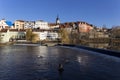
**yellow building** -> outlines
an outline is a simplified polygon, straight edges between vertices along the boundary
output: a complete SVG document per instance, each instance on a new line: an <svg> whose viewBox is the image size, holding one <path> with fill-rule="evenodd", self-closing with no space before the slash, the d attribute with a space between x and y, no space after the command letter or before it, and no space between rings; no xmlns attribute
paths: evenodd
<svg viewBox="0 0 120 80"><path fill-rule="evenodd" d="M16 20L14 24L15 29L24 29L24 21L22 20Z"/></svg>

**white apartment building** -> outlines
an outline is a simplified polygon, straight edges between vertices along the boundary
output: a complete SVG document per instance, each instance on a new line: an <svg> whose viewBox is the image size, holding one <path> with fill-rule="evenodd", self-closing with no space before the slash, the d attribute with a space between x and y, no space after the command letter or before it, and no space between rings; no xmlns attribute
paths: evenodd
<svg viewBox="0 0 120 80"><path fill-rule="evenodd" d="M7 20L4 19L0 20L0 31L2 29L9 28L9 26L6 21Z"/></svg>
<svg viewBox="0 0 120 80"><path fill-rule="evenodd" d="M58 39L58 33L56 32L48 32L47 37L47 39L51 41L54 40Z"/></svg>
<svg viewBox="0 0 120 80"><path fill-rule="evenodd" d="M37 32L33 32L39 35L39 38L41 41L44 40L52 41L53 39L53 41L58 39L58 33L54 31L45 30L43 31Z"/></svg>
<svg viewBox="0 0 120 80"><path fill-rule="evenodd" d="M24 24L24 28L26 29L31 28L32 30L35 26L35 21L25 21Z"/></svg>
<svg viewBox="0 0 120 80"><path fill-rule="evenodd" d="M41 20L37 20L39 21L35 21L35 27L33 28L44 29L49 29L48 24L48 22L45 22Z"/></svg>
<svg viewBox="0 0 120 80"><path fill-rule="evenodd" d="M45 40L46 40L48 32L49 31L42 31L38 32L35 32L33 33L38 34L39 38L39 40L42 40L40 41Z"/></svg>

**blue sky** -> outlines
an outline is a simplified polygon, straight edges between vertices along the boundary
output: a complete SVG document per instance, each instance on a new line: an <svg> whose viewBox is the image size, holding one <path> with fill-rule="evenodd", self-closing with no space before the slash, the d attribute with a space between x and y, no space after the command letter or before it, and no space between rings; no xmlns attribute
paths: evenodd
<svg viewBox="0 0 120 80"><path fill-rule="evenodd" d="M58 14L62 23L66 22L77 21L85 21L89 23L93 24L97 26L101 26L106 25L106 27L111 27L116 25L120 25L120 0L0 0L0 19L5 18L7 20L14 22L14 21L19 19L26 20L34 21L37 20L43 20L49 22L55 22L55 19Z"/></svg>

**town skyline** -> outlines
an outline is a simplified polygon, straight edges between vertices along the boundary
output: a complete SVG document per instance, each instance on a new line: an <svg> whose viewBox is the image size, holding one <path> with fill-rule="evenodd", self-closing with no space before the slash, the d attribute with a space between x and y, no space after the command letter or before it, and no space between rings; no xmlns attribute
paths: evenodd
<svg viewBox="0 0 120 80"><path fill-rule="evenodd" d="M61 23L68 22L80 21L84 21L95 25L99 27L105 25L107 26L105 27L112 28L110 27L115 26L120 25L119 21L120 17L119 12L120 14L119 6L120 8L119 2L120 4L120 1L118 0L99 0L101 1L95 0L90 1L88 0L75 0L77 1L69 0L50 0L52 1L44 0L34 0L36 1L28 0L18 0L20 1L14 0L1 0L0 3L0 8L1 12L0 15L0 19L5 18L7 20L14 22L16 20L26 20L30 21L41 20L41 19L45 21L50 22L50 23L55 22L55 19L58 14L61 22Z"/></svg>

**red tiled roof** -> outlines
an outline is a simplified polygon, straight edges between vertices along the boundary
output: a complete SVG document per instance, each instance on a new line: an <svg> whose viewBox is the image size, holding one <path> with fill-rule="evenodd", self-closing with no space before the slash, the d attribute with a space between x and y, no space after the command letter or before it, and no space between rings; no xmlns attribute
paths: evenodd
<svg viewBox="0 0 120 80"><path fill-rule="evenodd" d="M1 29L0 33L1 32L7 32L8 29Z"/></svg>
<svg viewBox="0 0 120 80"><path fill-rule="evenodd" d="M24 20L15 20L17 21L24 22Z"/></svg>
<svg viewBox="0 0 120 80"><path fill-rule="evenodd" d="M52 26L56 26L56 24L54 23L50 23L47 25Z"/></svg>

